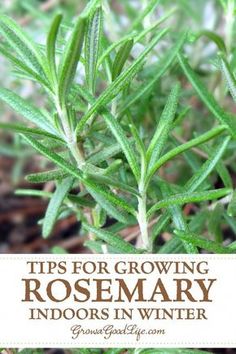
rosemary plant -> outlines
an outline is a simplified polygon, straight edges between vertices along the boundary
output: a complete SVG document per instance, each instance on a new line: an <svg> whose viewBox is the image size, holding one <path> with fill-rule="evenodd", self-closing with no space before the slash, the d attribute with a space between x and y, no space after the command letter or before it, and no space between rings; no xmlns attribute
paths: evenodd
<svg viewBox="0 0 236 354"><path fill-rule="evenodd" d="M231 253L236 251L235 242L225 246L215 218L222 214L227 222L234 228L235 199L232 192L233 184L227 168L222 161L222 156L227 153L236 136L236 122L231 113L227 113L209 91L184 54L185 48L203 36L214 42L220 50L217 63L227 81L232 97L236 99L236 88L235 79L228 62L228 52L232 43L230 22L228 30L227 43L219 36L207 30L196 33L179 32L176 37L166 23L174 13L174 8L152 23L149 17L159 4L158 0L147 2L142 11L124 34L114 33L112 41L104 26L107 17L111 15L98 0L91 0L72 25L64 22L62 14L57 14L51 23L44 46L35 43L16 22L4 15L0 15L1 54L12 63L18 77L36 82L35 88L42 96L43 106L38 107L7 88L0 87L0 99L10 106L18 115L25 119L25 124L0 123L0 128L19 133L26 143L47 159L48 171L27 175L27 180L33 183L55 182L55 193L49 193L36 189L16 191L18 195L29 195L49 198L49 203L42 225L42 237L49 237L57 220L71 213L76 215L87 235L86 246L95 252L124 253L158 252L163 253L196 253L201 249L218 253ZM183 132L183 123L194 108L186 104L186 84L188 80L210 115L207 129L198 129L195 133L191 132L187 141L175 132ZM135 245L122 237L121 232L131 227L138 228L135 238L139 241ZM169 174L173 173L173 166L186 169L186 179L172 182ZM167 231L171 238L161 246L157 236ZM222 181L222 188L216 188L211 177L213 171ZM195 205L194 217L185 210L185 204ZM170 70L172 79L171 85L165 86ZM184 160L185 167L176 163ZM206 218L211 220L206 228Z"/></svg>

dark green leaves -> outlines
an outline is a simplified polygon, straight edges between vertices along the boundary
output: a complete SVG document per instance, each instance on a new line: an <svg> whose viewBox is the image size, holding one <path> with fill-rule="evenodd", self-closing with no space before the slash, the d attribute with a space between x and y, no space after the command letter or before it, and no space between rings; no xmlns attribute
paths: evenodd
<svg viewBox="0 0 236 354"><path fill-rule="evenodd" d="M82 17L79 17L76 22L73 29L70 37L67 44L60 64L59 73L59 83L58 92L60 103L64 100L67 95L75 76L76 70L80 56L82 48L85 30L86 23L86 19Z"/></svg>
<svg viewBox="0 0 236 354"><path fill-rule="evenodd" d="M135 215L135 211L133 207L128 204L125 200L117 196L113 193L107 188L99 185L99 187L97 184L90 180L83 180L84 184L85 184L87 189L96 201L100 204L102 208L106 210L107 213L119 221L123 223L128 223L130 219L130 214L134 216Z"/></svg>
<svg viewBox="0 0 236 354"><path fill-rule="evenodd" d="M227 126L231 135L236 138L236 122L234 118L229 114L222 109L216 101L212 94L210 93L202 82L197 75L190 66L188 62L185 57L180 54L178 54L178 58L181 66L185 74L201 99L212 113L215 117L219 121Z"/></svg>
<svg viewBox="0 0 236 354"><path fill-rule="evenodd" d="M0 100L2 100L8 104L14 111L18 113L31 122L50 133L57 134L55 130L47 119L38 109L22 98L8 89L0 88Z"/></svg>
<svg viewBox="0 0 236 354"><path fill-rule="evenodd" d="M120 145L121 148L128 162L133 173L138 181L140 173L138 163L131 144L130 143L130 142L126 136L120 124L115 118L107 109L103 109L102 113L106 123ZM96 101L90 96L92 95L87 94L87 97L88 101L92 106L92 107L96 105Z"/></svg>
<svg viewBox="0 0 236 354"><path fill-rule="evenodd" d="M204 201L217 199L223 197L232 192L232 189L222 188L221 189L205 191L203 192L190 192L192 193L187 192L182 194L177 194L162 200L155 204L148 212L148 216L150 217L157 210L175 205L182 205L186 203L195 203Z"/></svg>
<svg viewBox="0 0 236 354"><path fill-rule="evenodd" d="M92 180L83 175L78 169L64 159L59 155L49 150L40 143L33 138L24 136L25 140L31 145L39 152L45 156L50 160L67 172L72 176L80 180L86 187L89 192L93 197L107 212L107 213L121 222L125 223L129 221L130 217L135 215L135 211L133 207L123 199L112 192L105 186L99 185Z"/></svg>
<svg viewBox="0 0 236 354"><path fill-rule="evenodd" d="M143 98L147 95L147 93L151 91L151 90L155 84L165 73L174 61L176 58L178 52L179 52L183 45L186 39L186 33L183 33L175 44L169 49L166 52L160 59L156 66L155 71L155 75L142 85L138 87L138 89L128 97L121 109L120 115L122 113L128 108L133 105L138 99Z"/></svg>
<svg viewBox="0 0 236 354"><path fill-rule="evenodd" d="M133 39L129 39L123 44L121 46L117 53L112 66L112 80L114 81L120 74L126 61L128 58L131 50L133 46Z"/></svg>
<svg viewBox="0 0 236 354"><path fill-rule="evenodd" d="M57 80L56 57L55 59L56 47L56 42L57 36L59 29L60 24L62 20L62 16L63 15L60 14L56 15L51 25L50 30L47 37L47 41L46 50L49 67L50 73L52 79L52 83L55 84Z"/></svg>
<svg viewBox="0 0 236 354"><path fill-rule="evenodd" d="M180 84L176 84L172 90L167 100L166 105L162 114L156 130L148 148L147 153L147 159L149 163L149 168L151 168L156 162L162 151L164 145L168 137L168 135L172 127L172 123L174 119L177 107L180 91Z"/></svg>
<svg viewBox="0 0 236 354"><path fill-rule="evenodd" d="M30 174L26 176L26 180L32 183L44 183L50 181L60 180L66 178L64 177L68 177L68 173L63 170L59 169L57 170L52 170L38 173L32 174Z"/></svg>
<svg viewBox="0 0 236 354"><path fill-rule="evenodd" d="M109 245L113 247L120 253L128 253L135 254L140 253L138 250L129 243L124 240L118 235L112 233L103 229L98 229L86 223L83 223L83 226L86 230L91 232L96 235L96 237L102 240Z"/></svg>
<svg viewBox="0 0 236 354"><path fill-rule="evenodd" d="M196 246L202 249L204 249L210 252L212 252L220 254L228 254L235 253L235 250L230 248L231 247L225 247L214 241L208 240L203 237L190 233L186 233L182 231L178 230L177 232L177 229L175 233L181 238L181 239L191 243Z"/></svg>
<svg viewBox="0 0 236 354"><path fill-rule="evenodd" d="M229 225L235 233L235 196L230 194L234 183L229 174L232 170L236 170L233 153L236 145L229 135L236 137L236 123L234 118L222 108L224 96L223 87L216 91L220 97L219 104L210 92L211 87L217 88L219 74L210 66L204 68L204 73L210 80L207 88L183 56L179 53L186 40L187 33L175 33L167 28L157 29L176 9L172 9L159 19L149 17L160 0L147 1L136 16L132 5L124 4L124 8L131 17L131 29L127 32L124 26L116 33L110 30L102 2L98 0L91 0L71 27L63 23L61 14L54 17L46 39L46 45L36 45L12 20L0 15L1 53L14 65L16 76L35 81L45 89L43 97L35 96L44 107L40 110L7 89L0 89L0 99L8 104L37 128L7 123L0 123L0 128L16 131L23 134L25 141L17 140L11 151L12 156L21 155L21 143L26 156L33 152L25 146L26 142L59 168L54 170L46 164L38 166L47 171L30 174L26 179L33 183L46 183L50 181L55 182L55 192L51 193L39 189L18 191L18 195L28 195L51 199L43 222L43 236L48 237L58 219L74 213L92 238L86 243L93 251L102 253L141 253L125 239L141 240L143 248L161 253L197 253L199 248L220 253L233 251L236 245L224 248L223 243L223 232ZM223 54L219 55L220 66L232 96L236 99L235 79L233 70L235 58L231 55L227 44L227 53L232 60L229 64ZM225 53L224 41L213 32L201 31L198 35L203 35L214 41ZM205 105L219 122L220 126L213 125L211 130L206 119ZM195 106L192 94L186 81L190 82L204 104ZM162 247L154 241L159 234L171 238ZM196 71L203 73L198 65L203 59L200 54L195 63ZM173 66L177 56L183 70ZM172 66L168 78L162 80L163 76ZM9 151L5 145L0 147L1 152ZM226 188L217 189L221 180ZM103 34L103 17L107 28ZM157 45L165 35L164 43ZM183 153L183 159L174 159ZM180 95L182 107L178 109ZM75 195L69 193L74 186ZM117 16L112 16L112 22L117 20ZM183 71L188 80L183 80ZM213 236L215 241L206 239ZM175 229L177 237L172 237ZM176 83L176 76L181 84ZM105 227L111 222L112 226ZM122 238L118 233L126 236Z"/></svg>
<svg viewBox="0 0 236 354"><path fill-rule="evenodd" d="M1 129L14 132L32 135L35 135L41 137L41 138L46 137L63 142L63 140L59 137L55 135L48 133L47 131L36 128L28 128L23 125L16 124L12 123L1 123L0 121L0 129Z"/></svg>
<svg viewBox="0 0 236 354"><path fill-rule="evenodd" d="M202 164L201 168L194 174L190 180L186 183L185 188L188 191L193 191L197 189L203 182L206 178L217 165L219 161L226 149L230 140L230 137L227 137L223 142L223 143L216 147L212 153L211 153L209 158L206 162Z"/></svg>
<svg viewBox="0 0 236 354"><path fill-rule="evenodd" d="M225 58L223 54L219 54L219 61L221 70L226 82L227 86L232 97L235 102L236 102L236 80L233 72L229 64Z"/></svg>
<svg viewBox="0 0 236 354"><path fill-rule="evenodd" d="M203 36L207 37L207 38L215 43L220 51L226 52L226 47L224 42L221 36L220 36L216 33L212 31L206 30L200 30L196 35L195 40L196 40Z"/></svg>
<svg viewBox="0 0 236 354"><path fill-rule="evenodd" d="M60 208L63 202L70 190L73 184L73 178L69 177L57 184L57 186L56 190L54 193L49 203L43 223L43 237L46 237L45 238L49 236L58 217L60 212Z"/></svg>
<svg viewBox="0 0 236 354"><path fill-rule="evenodd" d="M225 131L226 127L224 126L221 126L214 128L206 133L203 134L198 137L191 140L175 148L168 152L159 159L153 166L150 170L150 171L147 177L147 182L160 167L168 161L173 159L174 157L195 146L197 146L209 140Z"/></svg>
<svg viewBox="0 0 236 354"><path fill-rule="evenodd" d="M85 41L85 64L86 78L89 90L92 93L94 93L96 80L96 76L97 64L101 42L102 30L102 8L98 7L91 16L88 23L86 32Z"/></svg>
<svg viewBox="0 0 236 354"><path fill-rule="evenodd" d="M119 76L112 82L112 84L107 87L87 112L81 119L78 125L76 130L78 135L81 132L89 118L95 113L102 109L108 103L118 94L119 94L124 87L128 85L128 84L134 77L140 69L142 64L143 64L145 59L148 54L154 47L157 43L168 31L166 28L159 33L155 36L149 45L129 67Z"/></svg>

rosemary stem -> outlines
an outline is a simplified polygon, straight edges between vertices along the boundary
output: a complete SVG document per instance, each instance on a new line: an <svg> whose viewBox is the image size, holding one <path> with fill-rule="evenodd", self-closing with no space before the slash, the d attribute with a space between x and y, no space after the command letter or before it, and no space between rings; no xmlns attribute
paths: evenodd
<svg viewBox="0 0 236 354"><path fill-rule="evenodd" d="M66 109L66 107L61 107L58 100L56 100L56 108L65 134L66 142L67 140L67 145L76 162L79 169L81 170L85 162L84 159L83 155L78 146L76 139L76 137L71 128L69 121L68 113Z"/></svg>
<svg viewBox="0 0 236 354"><path fill-rule="evenodd" d="M140 197L138 197L138 211L137 218L139 225L142 241L144 248L148 250L150 248L148 230L147 210L146 209L146 198L147 200L146 193L145 181L146 171L146 167L145 156L142 156L141 161L141 175L140 182L138 187L140 195Z"/></svg>
<svg viewBox="0 0 236 354"><path fill-rule="evenodd" d="M146 193L145 193L140 196L142 197L138 197L138 221L141 234L142 242L145 249L149 249L149 244L148 225L146 213Z"/></svg>

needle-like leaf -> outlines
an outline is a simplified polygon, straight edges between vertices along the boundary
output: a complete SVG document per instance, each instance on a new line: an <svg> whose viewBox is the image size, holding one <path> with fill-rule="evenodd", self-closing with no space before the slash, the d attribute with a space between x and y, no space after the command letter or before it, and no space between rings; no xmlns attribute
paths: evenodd
<svg viewBox="0 0 236 354"><path fill-rule="evenodd" d="M220 53L219 56L219 61L221 70L223 75L225 79L230 93L234 101L236 102L236 80L234 74L231 69L229 64L225 58L223 54Z"/></svg>
<svg viewBox="0 0 236 354"><path fill-rule="evenodd" d="M157 64L155 70L156 74L149 80L142 85L138 87L138 89L128 96L121 108L119 114L121 115L140 98L144 98L147 94L152 88L155 84L165 73L175 60L178 53L182 47L186 39L186 33L183 33L178 40L175 45L168 50L166 52L161 58Z"/></svg>
<svg viewBox="0 0 236 354"><path fill-rule="evenodd" d="M147 160L149 163L149 169L155 164L159 157L166 142L169 133L172 127L172 123L174 119L177 108L180 92L180 85L176 84L173 88L167 100L167 102L161 116L155 132L147 151Z"/></svg>
<svg viewBox="0 0 236 354"><path fill-rule="evenodd" d="M19 114L42 129L45 130L50 133L57 135L56 131L55 130L51 124L47 119L38 109L28 102L16 94L9 90L4 88L0 88L0 100L1 100L7 103L15 112Z"/></svg>
<svg viewBox="0 0 236 354"><path fill-rule="evenodd" d="M185 74L201 99L212 113L215 117L215 118L228 127L230 134L234 137L236 137L236 122L235 118L228 113L223 110L216 101L212 94L210 93L202 82L197 75L190 66L186 58L183 55L179 54L178 55L179 62Z"/></svg>
<svg viewBox="0 0 236 354"><path fill-rule="evenodd" d="M107 212L107 213L125 224L129 219L128 213L134 216L135 212L134 208L130 205L123 199L113 193L107 188L103 186L98 185L90 179L85 176L73 165L67 161L59 155L51 151L41 144L34 139L30 137L23 135L25 140L31 145L38 151L67 172L72 176L80 180L86 187L89 192L93 197Z"/></svg>
<svg viewBox="0 0 236 354"><path fill-rule="evenodd" d="M82 48L85 30L86 23L86 19L83 17L79 17L75 24L70 37L67 44L60 64L59 71L59 78L58 93L60 102L62 102L66 97L71 87L72 82L73 82L81 52Z"/></svg>
<svg viewBox="0 0 236 354"><path fill-rule="evenodd" d="M58 184L56 190L51 198L48 206L47 209L43 223L43 229L42 233L44 238L47 238L51 233L55 223L56 222L59 215L61 205L72 187L74 179L70 177L68 177Z"/></svg>
<svg viewBox="0 0 236 354"><path fill-rule="evenodd" d="M207 201L221 198L231 193L232 191L231 189L225 188L221 188L221 189L205 191L204 192L198 191L200 192L188 192L181 194L177 194L162 200L155 204L147 213L148 217L150 217L154 212L159 210L163 208L169 207L175 205L182 205L188 203L197 203L203 201Z"/></svg>
<svg viewBox="0 0 236 354"><path fill-rule="evenodd" d="M46 50L50 73L53 85L57 82L57 77L56 60L55 56L56 50L56 41L61 21L62 21L62 16L63 15L59 14L54 17L54 18L49 31L47 38Z"/></svg>
<svg viewBox="0 0 236 354"><path fill-rule="evenodd" d="M192 178L188 180L184 187L187 191L191 192L197 189L216 166L226 149L230 140L230 137L226 137L226 138L223 143L216 147L212 153L211 154L208 160L204 163L202 165L198 171L194 174Z"/></svg>
<svg viewBox="0 0 236 354"><path fill-rule="evenodd" d="M206 250L212 252L220 254L230 254L235 253L235 250L230 248L231 247L225 247L221 245L217 242L205 239L205 238L192 233L186 233L182 231L178 230L174 231L181 239L189 242L198 247Z"/></svg>
<svg viewBox="0 0 236 354"><path fill-rule="evenodd" d="M175 157L176 156L182 153L187 150L191 149L192 147L197 146L209 140L225 131L226 127L222 125L212 129L206 133L203 134L198 137L191 140L173 149L164 155L154 164L152 168L151 168L146 180L148 182L155 172L164 164Z"/></svg>
<svg viewBox="0 0 236 354"><path fill-rule="evenodd" d="M186 232L189 231L187 223L184 217L180 206L177 204L175 205L174 203L168 206L168 210L173 220L174 225L178 230L182 230ZM171 186L164 182L163 184L163 182L161 183L160 184L160 188L162 192L164 198L168 199L170 195L174 194L174 190L171 187ZM188 254L197 254L198 252L197 248L193 245L192 244L185 241L182 241L185 249Z"/></svg>
<svg viewBox="0 0 236 354"><path fill-rule="evenodd" d="M68 177L69 174L68 173L61 169L56 169L58 170L52 170L38 173L30 174L26 176L26 180L32 183L43 183L51 181L60 180L65 178Z"/></svg>
<svg viewBox="0 0 236 354"><path fill-rule="evenodd" d="M137 17L133 23L131 27L131 30L135 28L140 25L147 15L151 13L156 7L160 2L160 0L151 0L145 4L147 4L147 5L140 13Z"/></svg>
<svg viewBox="0 0 236 354"><path fill-rule="evenodd" d="M51 88L47 80L43 76L39 74L34 70L23 62L22 60L17 58L10 53L4 46L0 46L0 53L12 63L16 69L20 70L20 72L25 74L32 80L39 83L50 91L51 91Z"/></svg>
<svg viewBox="0 0 236 354"><path fill-rule="evenodd" d="M122 44L115 57L112 67L112 80L114 81L120 74L130 54L131 50L133 46L133 39L129 39L123 44Z"/></svg>
<svg viewBox="0 0 236 354"><path fill-rule="evenodd" d="M102 14L102 8L98 7L91 16L88 22L85 39L85 65L86 77L88 85L89 91L94 94L96 79L96 74L97 64L99 53L101 41L102 31L102 21L103 23Z"/></svg>
<svg viewBox="0 0 236 354"><path fill-rule="evenodd" d="M119 76L112 82L112 84L107 87L87 112L81 119L78 124L76 131L77 135L80 134L89 118L95 113L100 110L108 103L118 94L119 94L124 87L131 81L144 62L145 59L148 54L154 47L157 43L168 31L168 29L164 29L159 33L155 36L149 45L129 67Z"/></svg>
<svg viewBox="0 0 236 354"><path fill-rule="evenodd" d="M140 172L136 157L133 150L129 140L126 136L119 122L115 118L107 109L103 109L101 112L104 118L106 123L120 145L124 154L125 154L127 160L133 173L137 180L139 180ZM96 101L94 99L90 94L86 92L86 97L88 101L92 106L96 105Z"/></svg>
<svg viewBox="0 0 236 354"><path fill-rule="evenodd" d="M216 33L212 31L206 30L202 30L198 32L195 37L195 41L202 37L202 36L206 37L210 40L214 42L220 51L222 51L226 53L226 47L224 41L221 36Z"/></svg>
<svg viewBox="0 0 236 354"><path fill-rule="evenodd" d="M84 222L83 226L87 231L92 232L95 236L113 247L120 253L127 253L136 254L141 252L139 251L129 243L124 240L118 235L112 233L103 229L98 229L93 226L88 224Z"/></svg>
<svg viewBox="0 0 236 354"><path fill-rule="evenodd" d="M47 131L36 128L28 128L22 125L17 124L13 123L4 123L0 122L0 129L20 133L32 135L36 135L42 138L47 137L51 139L57 140L63 143L63 140L59 137L55 135L48 133Z"/></svg>
<svg viewBox="0 0 236 354"><path fill-rule="evenodd" d="M18 53L23 60L27 64L40 75L45 76L44 63L43 65L44 60L39 48L35 44L31 39L21 28L17 23L10 18L5 15L0 15L0 32L4 37L8 43L16 53Z"/></svg>

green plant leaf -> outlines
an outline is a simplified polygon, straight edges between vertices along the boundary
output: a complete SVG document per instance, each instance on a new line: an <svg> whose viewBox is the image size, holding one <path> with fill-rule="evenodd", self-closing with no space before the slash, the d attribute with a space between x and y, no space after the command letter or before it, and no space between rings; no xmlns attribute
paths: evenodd
<svg viewBox="0 0 236 354"><path fill-rule="evenodd" d="M168 206L168 210L170 214L171 215L175 226L178 230L182 230L186 232L188 232L188 227L184 217L183 216L182 211L179 205L175 205L174 203ZM165 182L161 182L160 184L160 188L162 192L163 197L166 199L171 198L171 195L174 194L174 190L172 189L170 185ZM192 244L185 241L183 241L183 244L185 249L188 254L197 254L198 252L197 248L193 245Z"/></svg>
<svg viewBox="0 0 236 354"><path fill-rule="evenodd" d="M235 118L233 118L230 114L226 112L220 107L211 93L210 93L202 82L197 75L190 66L186 59L183 55L179 54L178 55L179 62L185 74L200 98L205 104L215 117L219 121L227 126L231 135L235 138L236 136L236 123Z"/></svg>
<svg viewBox="0 0 236 354"><path fill-rule="evenodd" d="M125 156L135 177L136 177L136 180L139 180L140 172L137 160L131 145L128 138L126 136L120 124L119 123L110 112L104 110L103 112L103 116L106 123L120 145Z"/></svg>
<svg viewBox="0 0 236 354"><path fill-rule="evenodd" d="M89 173L88 176L88 177L92 179L96 182L102 184L112 186L124 191L132 194L133 195L137 196L139 195L138 191L134 188L118 180L113 177L112 178L104 175L94 174Z"/></svg>
<svg viewBox="0 0 236 354"><path fill-rule="evenodd" d="M226 47L224 42L221 36L216 33L212 31L206 30L200 30L195 36L194 42L195 41L202 37L202 36L207 37L207 38L215 43L219 50L224 52L225 54L226 52Z"/></svg>
<svg viewBox="0 0 236 354"><path fill-rule="evenodd" d="M55 56L56 50L56 41L60 25L62 20L62 16L61 14L57 14L54 18L51 25L47 38L46 50L49 67L50 74L52 79L52 83L55 84L57 81L57 75L56 60Z"/></svg>
<svg viewBox="0 0 236 354"><path fill-rule="evenodd" d="M112 233L103 229L98 229L93 226L83 222L83 227L88 231L94 233L95 236L105 242L109 245L113 247L120 253L123 253L136 254L141 252L137 249L129 243L124 240L118 235Z"/></svg>
<svg viewBox="0 0 236 354"><path fill-rule="evenodd" d="M109 158L113 157L122 151L121 147L119 143L117 143L107 147L103 147L100 151L91 155L86 161L92 164L98 164L109 159Z"/></svg>
<svg viewBox="0 0 236 354"><path fill-rule="evenodd" d="M209 158L192 177L188 180L184 186L184 189L189 192L194 192L204 181L212 171L218 162L225 150L228 144L230 138L229 137L213 151L212 152ZM161 215L157 222L152 229L150 237L154 241L159 234L167 225L169 221L170 217L168 210ZM228 186L226 187L230 188L233 186Z"/></svg>
<svg viewBox="0 0 236 354"><path fill-rule="evenodd" d="M64 159L59 155L49 150L40 143L31 137L23 135L24 139L38 151L70 174L74 177L80 180L86 187L89 192L98 203L106 210L108 214L120 221L124 223L128 222L130 217L129 217L128 213L135 215L135 210L124 200L117 196L106 188L98 185L89 179L82 175L82 173L75 167Z"/></svg>
<svg viewBox="0 0 236 354"><path fill-rule="evenodd" d="M198 170L193 176L185 185L184 188L190 192L194 191L195 190L203 183L206 178L211 172L215 168L226 149L230 140L230 137L226 137L222 144L219 144L210 155L207 161L204 163L202 165Z"/></svg>
<svg viewBox="0 0 236 354"><path fill-rule="evenodd" d="M214 237L216 242L221 244L223 241L223 236L221 226L222 221L222 217L224 210L224 208L222 204L221 203L217 203L213 210L211 211L208 222L208 227L210 234L212 234Z"/></svg>
<svg viewBox="0 0 236 354"><path fill-rule="evenodd" d="M130 54L131 50L133 46L133 39L129 39L123 44L122 44L115 57L112 67L112 80L114 81L120 74Z"/></svg>
<svg viewBox="0 0 236 354"><path fill-rule="evenodd" d="M16 53L18 53L24 62L30 66L34 70L39 74L45 77L45 72L43 66L43 57L39 49L26 33L22 31L21 27L14 21L10 18L5 15L0 15L0 32L4 37L8 43Z"/></svg>
<svg viewBox="0 0 236 354"><path fill-rule="evenodd" d="M17 113L21 115L28 120L38 126L42 129L45 130L50 133L57 135L56 131L55 130L48 121L46 117L35 107L25 100L21 98L21 97L9 90L4 88L0 88L0 99L6 103Z"/></svg>
<svg viewBox="0 0 236 354"><path fill-rule="evenodd" d="M150 171L147 177L147 183L148 183L150 179L157 170L168 161L173 159L174 157L195 146L197 146L211 139L225 131L226 127L226 126L221 125L221 126L216 127L205 133L196 138L193 139L175 148L168 152L159 159L153 166L150 170Z"/></svg>
<svg viewBox="0 0 236 354"><path fill-rule="evenodd" d="M56 222L59 215L61 205L72 187L74 180L74 178L68 177L58 184L56 190L53 195L51 199L47 208L47 209L43 223L43 229L42 233L44 238L47 238L51 233L55 223Z"/></svg>
<svg viewBox="0 0 236 354"><path fill-rule="evenodd" d="M160 2L160 0L150 0L147 4L147 5L141 12L137 17L132 24L131 29L132 30L141 24L144 18L153 11Z"/></svg>
<svg viewBox="0 0 236 354"><path fill-rule="evenodd" d="M143 159L143 162L146 158L146 149L144 144L134 123L132 120L131 123L129 125L130 130L134 139L137 150L140 154L141 158Z"/></svg>
<svg viewBox="0 0 236 354"><path fill-rule="evenodd" d="M30 174L26 176L26 180L32 183L43 183L51 181L60 180L65 178L68 177L68 173L61 169L56 169L58 170L53 170L42 172L31 174Z"/></svg>
<svg viewBox="0 0 236 354"><path fill-rule="evenodd" d="M97 64L99 53L101 43L102 29L102 24L103 20L102 15L103 15L101 7L98 7L90 17L87 27L85 39L85 65L86 77L88 85L89 91L94 94L96 79L96 74Z"/></svg>
<svg viewBox="0 0 236 354"><path fill-rule="evenodd" d="M64 199L64 203L66 203L69 201L71 205L71 203L84 207L94 208L96 204L95 203L93 200L90 200L85 198L78 195L68 194L66 198ZM51 198L53 195L53 193L51 193L39 190L29 189L17 189L15 192L16 195L25 196L37 197L44 198Z"/></svg>
<svg viewBox="0 0 236 354"><path fill-rule="evenodd" d="M147 151L147 159L149 162L149 169L155 164L159 157L166 142L169 133L172 127L172 123L174 119L177 108L180 92L180 85L176 84L173 88L167 100L167 102L161 116L155 132Z"/></svg>
<svg viewBox="0 0 236 354"><path fill-rule="evenodd" d="M140 173L139 168L136 157L133 150L129 140L126 136L119 122L115 118L107 109L103 109L101 113L106 123L120 145L133 173L137 180L139 180L139 177ZM92 97L91 95L87 93L86 96L88 101L93 107L96 103L96 102Z"/></svg>
<svg viewBox="0 0 236 354"><path fill-rule="evenodd" d="M30 79L35 81L39 83L45 87L50 91L51 89L48 82L47 81L44 77L32 69L21 60L12 55L9 51L4 48L4 46L0 46L0 53L6 58L19 70L28 76Z"/></svg>
<svg viewBox="0 0 236 354"><path fill-rule="evenodd" d="M219 254L228 254L235 253L235 251L229 247L225 247L214 241L208 240L203 237L201 237L192 233L188 234L185 233L185 232L178 230L175 231L175 232L181 239L189 242L200 248L204 249L210 252L213 252Z"/></svg>
<svg viewBox="0 0 236 354"><path fill-rule="evenodd" d="M82 48L85 30L86 24L86 19L83 17L79 17L76 22L73 29L70 37L66 46L59 68L59 75L58 93L60 102L62 102L66 97L71 87L72 82L73 82L79 60Z"/></svg>
<svg viewBox="0 0 236 354"><path fill-rule="evenodd" d="M115 218L119 221L125 223L129 222L130 217L127 213L132 214L130 215L136 216L136 213L133 207L126 202L126 201L113 193L107 188L104 186L98 185L94 182L89 179L87 179L83 182L86 186L86 188L93 197L101 206L101 207L105 209L108 214Z"/></svg>
<svg viewBox="0 0 236 354"><path fill-rule="evenodd" d="M177 55L180 50L185 42L186 38L186 32L179 36L180 37L174 46L168 50L166 52L160 59L156 66L155 72L156 72L154 76L144 84L138 87L138 88L135 92L128 96L121 108L119 115L121 115L131 106L133 106L136 101L141 98L144 98L147 94L152 89L155 84L165 73L168 69L173 63L176 58Z"/></svg>
<svg viewBox="0 0 236 354"><path fill-rule="evenodd" d="M218 56L219 58L220 68L224 77L229 91L234 101L236 102L236 80L234 74L231 69L229 64L225 58L223 54L220 53Z"/></svg>
<svg viewBox="0 0 236 354"><path fill-rule="evenodd" d="M36 128L28 128L22 125L17 124L13 123L4 123L0 122L0 129L11 131L19 133L27 134L32 135L37 135L41 137L46 137L59 141L63 143L64 141L59 137L55 135L48 133L47 131Z"/></svg>
<svg viewBox="0 0 236 354"><path fill-rule="evenodd" d="M147 216L150 217L154 212L163 208L169 207L175 205L182 205L188 203L197 203L203 201L207 201L217 199L225 196L231 193L232 191L231 189L225 188L220 188L222 189L204 191L192 192L191 193L187 192L181 194L177 194L162 200L158 202L148 211Z"/></svg>
<svg viewBox="0 0 236 354"><path fill-rule="evenodd" d="M82 131L86 123L91 116L98 111L104 108L104 106L112 100L116 95L120 93L123 88L131 81L136 74L139 69L141 65L143 65L145 59L148 54L154 47L158 42L168 31L168 29L164 29L158 33L147 47L129 67L108 86L94 103L87 112L81 119L78 124L76 130L77 136Z"/></svg>
<svg viewBox="0 0 236 354"><path fill-rule="evenodd" d="M233 183L232 179L228 170L222 161L219 161L216 167L217 173L218 173L226 188L233 188Z"/></svg>
<svg viewBox="0 0 236 354"><path fill-rule="evenodd" d="M234 191L233 194L232 198L228 205L227 212L227 214L231 217L235 217L236 215L236 191Z"/></svg>
<svg viewBox="0 0 236 354"><path fill-rule="evenodd" d="M63 170L67 172L72 176L76 178L81 180L83 179L82 174L75 166L68 162L63 158L59 155L52 151L51 151L39 142L33 138L22 134L23 138L27 141L26 142L34 148L40 153L45 156L51 161L62 168Z"/></svg>

